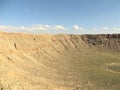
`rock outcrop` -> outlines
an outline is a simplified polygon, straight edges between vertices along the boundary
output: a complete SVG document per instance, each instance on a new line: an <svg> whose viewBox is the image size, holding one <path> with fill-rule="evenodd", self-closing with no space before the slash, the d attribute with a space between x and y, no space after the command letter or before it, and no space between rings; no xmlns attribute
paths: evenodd
<svg viewBox="0 0 120 90"><path fill-rule="evenodd" d="M83 35L82 38L85 43L86 41L86 45L87 44L92 47L92 46L99 47L101 49L105 49L103 50L108 49L110 49L115 51L119 51L120 49L120 34L101 34L99 35Z"/></svg>

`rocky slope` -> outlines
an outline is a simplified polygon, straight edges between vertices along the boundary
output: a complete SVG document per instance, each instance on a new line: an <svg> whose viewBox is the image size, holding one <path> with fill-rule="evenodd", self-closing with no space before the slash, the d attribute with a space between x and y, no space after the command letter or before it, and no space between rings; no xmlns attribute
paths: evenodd
<svg viewBox="0 0 120 90"><path fill-rule="evenodd" d="M83 35L82 38L86 43L90 46L100 47L100 49L106 49L104 48L108 49L112 49L114 51L119 51L120 49L120 34L102 34L100 35Z"/></svg>
<svg viewBox="0 0 120 90"><path fill-rule="evenodd" d="M1 32L0 35L0 90L119 90L120 88L120 80L118 79L119 75L119 71L114 71L112 66L112 70L110 65L115 65L119 66L120 60L120 52L119 54L120 48L120 34L104 35L83 35L65 34L61 34L53 35L49 34L39 35L26 34L18 33L5 33Z"/></svg>

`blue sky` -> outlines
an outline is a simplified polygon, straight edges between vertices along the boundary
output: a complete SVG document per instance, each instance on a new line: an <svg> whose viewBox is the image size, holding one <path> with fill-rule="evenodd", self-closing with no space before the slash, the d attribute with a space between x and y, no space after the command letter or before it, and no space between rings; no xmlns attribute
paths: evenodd
<svg viewBox="0 0 120 90"><path fill-rule="evenodd" d="M25 32L42 33L42 32L45 33L95 33L93 32L100 33L120 33L120 0L0 0L0 29L6 30L9 31L16 31L20 32L25 31ZM27 29L31 29L30 31Z"/></svg>

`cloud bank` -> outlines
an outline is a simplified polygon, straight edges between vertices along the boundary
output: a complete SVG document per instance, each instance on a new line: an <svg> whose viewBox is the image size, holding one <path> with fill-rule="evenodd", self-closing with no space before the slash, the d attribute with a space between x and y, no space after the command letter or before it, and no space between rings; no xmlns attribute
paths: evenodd
<svg viewBox="0 0 120 90"><path fill-rule="evenodd" d="M76 25L71 26L71 28L66 27L61 25L52 25L54 26L50 25L36 24L35 25L29 26L10 26L0 25L0 31L13 32L20 32L35 33L39 33L37 34L42 33L68 33L83 34L105 34L112 33L110 34L115 33L120 33L120 27L109 27L105 26L97 28L96 27L94 28L85 28L84 26L84 28L80 26Z"/></svg>
<svg viewBox="0 0 120 90"><path fill-rule="evenodd" d="M33 33L31 32L35 33L36 31L36 33L43 32L50 32L54 30L54 31L57 30L67 30L67 28L61 25L56 25L52 26L48 25L36 24L38 25L26 26L10 26L0 25L0 29L1 31L14 32L26 32L30 33L28 32Z"/></svg>

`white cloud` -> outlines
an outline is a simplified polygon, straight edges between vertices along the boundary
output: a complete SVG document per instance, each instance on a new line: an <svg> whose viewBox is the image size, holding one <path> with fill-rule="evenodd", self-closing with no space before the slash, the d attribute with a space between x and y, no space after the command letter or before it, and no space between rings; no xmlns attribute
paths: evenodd
<svg viewBox="0 0 120 90"><path fill-rule="evenodd" d="M101 28L104 30L106 30L110 29L106 26Z"/></svg>
<svg viewBox="0 0 120 90"><path fill-rule="evenodd" d="M84 30L84 28L83 27L79 27L79 30Z"/></svg>
<svg viewBox="0 0 120 90"><path fill-rule="evenodd" d="M50 26L48 25L44 25L38 24L40 25L34 25L29 27L25 26L18 26L20 27L12 26L0 26L0 30L9 31L14 31L12 32L17 31L22 31L20 32L24 31L28 31L27 32L31 31L35 31L35 30L40 31L44 30L42 31L46 30L50 30Z"/></svg>
<svg viewBox="0 0 120 90"><path fill-rule="evenodd" d="M67 30L67 28L60 25L55 25L54 28L56 30Z"/></svg>
<svg viewBox="0 0 120 90"><path fill-rule="evenodd" d="M47 25L37 24L39 25L33 25L32 28L34 30L50 30L51 26Z"/></svg>
<svg viewBox="0 0 120 90"><path fill-rule="evenodd" d="M1 25L0 27L0 31L1 30L9 32L22 32L35 33L46 33L59 32L63 32L61 31L53 31L56 30L63 30L64 31L65 30L66 32L67 28L61 25L49 26L51 25L49 25L35 24L34 25L27 27L29 26L17 26L19 27L15 26L5 26Z"/></svg>
<svg viewBox="0 0 120 90"><path fill-rule="evenodd" d="M29 9L24 9L24 14L27 15L32 13L33 12Z"/></svg>
<svg viewBox="0 0 120 90"><path fill-rule="evenodd" d="M73 28L75 30L79 30L80 29L78 25L74 25Z"/></svg>
<svg viewBox="0 0 120 90"><path fill-rule="evenodd" d="M105 34L112 33L110 34L115 33L120 33L120 27L106 27L108 26L102 27L88 28L88 29L81 27L80 27L76 25L73 26L73 29L75 30L71 30L66 27L65 27L61 25L54 25L54 26L39 24L34 24L36 25L28 26L7 26L1 25L0 27L0 31L15 32L20 32L35 33L73 33L88 34Z"/></svg>
<svg viewBox="0 0 120 90"><path fill-rule="evenodd" d="M113 30L119 30L120 32L120 27L113 27Z"/></svg>
<svg viewBox="0 0 120 90"><path fill-rule="evenodd" d="M30 9L25 9L24 11L26 12L30 12Z"/></svg>
<svg viewBox="0 0 120 90"><path fill-rule="evenodd" d="M116 33L120 33L120 27L113 27L113 31Z"/></svg>

